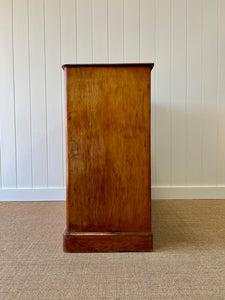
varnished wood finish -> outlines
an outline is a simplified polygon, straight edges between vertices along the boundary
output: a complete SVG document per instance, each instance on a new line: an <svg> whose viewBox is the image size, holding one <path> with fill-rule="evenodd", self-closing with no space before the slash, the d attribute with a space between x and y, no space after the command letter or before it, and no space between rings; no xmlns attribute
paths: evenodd
<svg viewBox="0 0 225 300"><path fill-rule="evenodd" d="M152 234L139 232L127 232L103 233L105 232L99 233L94 232L88 233L74 233L64 232L64 243L63 247L65 252L113 252L136 251L149 251L152 247Z"/></svg>
<svg viewBox="0 0 225 300"><path fill-rule="evenodd" d="M152 251L150 187L150 76L152 64L145 65L94 65L64 66L66 83L67 113L67 227L64 237L64 250L69 252L86 251Z"/></svg>

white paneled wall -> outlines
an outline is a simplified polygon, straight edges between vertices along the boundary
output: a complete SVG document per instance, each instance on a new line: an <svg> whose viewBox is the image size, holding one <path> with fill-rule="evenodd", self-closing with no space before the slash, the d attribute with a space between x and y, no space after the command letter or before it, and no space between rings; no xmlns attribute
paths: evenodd
<svg viewBox="0 0 225 300"><path fill-rule="evenodd" d="M225 198L225 0L0 0L0 155L0 200L59 200L65 198L65 186L64 79L61 64L78 63L155 62L152 74L152 198Z"/></svg>

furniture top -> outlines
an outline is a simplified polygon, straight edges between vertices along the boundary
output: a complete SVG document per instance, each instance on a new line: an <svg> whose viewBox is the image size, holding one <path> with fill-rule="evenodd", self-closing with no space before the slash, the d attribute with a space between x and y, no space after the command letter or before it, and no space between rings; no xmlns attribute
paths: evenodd
<svg viewBox="0 0 225 300"><path fill-rule="evenodd" d="M66 64L62 65L62 68L75 67L108 67L106 66L115 67L146 67L150 67L152 71L154 64L155 63L117 63L113 64L109 63L110 64L103 63L105 64Z"/></svg>

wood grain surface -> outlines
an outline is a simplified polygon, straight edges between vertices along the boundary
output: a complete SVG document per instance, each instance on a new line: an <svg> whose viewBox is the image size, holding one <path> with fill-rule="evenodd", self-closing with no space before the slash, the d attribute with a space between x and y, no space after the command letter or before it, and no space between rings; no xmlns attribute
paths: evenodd
<svg viewBox="0 0 225 300"><path fill-rule="evenodd" d="M79 233L88 232L143 232L151 234L150 172L150 79L151 65L143 65L73 66L64 66L66 79L67 113L67 231L65 240L72 240L68 236L68 232L75 232ZM119 247L111 247L117 251ZM108 236L106 240L110 243ZM120 242L124 239L120 237ZM104 247L100 247L102 252Z"/></svg>
<svg viewBox="0 0 225 300"><path fill-rule="evenodd" d="M148 251L152 249L152 234L144 232L116 232L112 233L104 232L100 233L94 232L80 233L82 232L74 233L64 232L64 241L63 248L65 252L117 252L140 251Z"/></svg>

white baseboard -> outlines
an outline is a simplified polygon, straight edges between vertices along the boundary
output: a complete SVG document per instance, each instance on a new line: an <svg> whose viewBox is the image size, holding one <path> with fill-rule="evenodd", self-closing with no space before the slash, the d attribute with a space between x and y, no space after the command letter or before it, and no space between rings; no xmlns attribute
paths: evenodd
<svg viewBox="0 0 225 300"><path fill-rule="evenodd" d="M152 186L152 199L225 199L225 186L164 186ZM27 188L9 189L0 189L0 202L9 201L64 201L66 197L66 192L65 188Z"/></svg>
<svg viewBox="0 0 225 300"><path fill-rule="evenodd" d="M66 199L66 192L65 188L20 188L16 189L0 189L0 201L51 201L62 201Z"/></svg>
<svg viewBox="0 0 225 300"><path fill-rule="evenodd" d="M152 189L152 199L225 199L225 186L157 186L159 187L153 186Z"/></svg>

